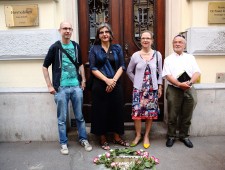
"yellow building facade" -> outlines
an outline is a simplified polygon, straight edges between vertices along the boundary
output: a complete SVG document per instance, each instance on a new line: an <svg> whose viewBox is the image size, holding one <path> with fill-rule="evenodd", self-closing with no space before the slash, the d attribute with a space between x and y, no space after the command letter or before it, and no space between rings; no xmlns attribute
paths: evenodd
<svg viewBox="0 0 225 170"><path fill-rule="evenodd" d="M79 40L78 35L78 19L77 4L76 0L69 1L61 0L49 0L45 1L41 0L37 1L29 0L24 1L19 0L15 1L0 1L0 31L10 31L31 30L54 29L58 29L60 22L66 20L71 22L74 27L73 39L77 41ZM165 45L166 47L165 52L165 56L168 56L172 51L172 37L178 33L186 31L191 28L202 28L206 29L217 28L225 29L225 24L208 24L208 6L209 2L222 2L224 1L195 0L166 0L166 10ZM37 56L38 59L31 59L27 56L28 59L11 59L12 57L1 59L1 53L0 56L0 75L1 79L0 83L0 87L45 87L45 83L40 68L43 61L40 56ZM35 27L14 27L10 28L6 26L4 8L5 5L25 5L28 4L37 4L39 11L39 25ZM224 52L219 55L212 55L207 55L196 55L194 54L202 72L200 83L216 83L216 73L225 73L225 61ZM3 42L8 40L2 40Z"/></svg>

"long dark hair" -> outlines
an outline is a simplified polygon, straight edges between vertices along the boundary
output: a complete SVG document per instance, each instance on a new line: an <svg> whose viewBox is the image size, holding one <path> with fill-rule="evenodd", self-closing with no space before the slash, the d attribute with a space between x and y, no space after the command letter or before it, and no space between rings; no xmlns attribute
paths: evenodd
<svg viewBox="0 0 225 170"><path fill-rule="evenodd" d="M113 39L113 35L112 30L110 25L106 23L102 23L98 26L95 38L94 45L100 45L101 44L101 40L99 38L99 34L101 29L105 27L107 28L110 34L110 43L111 43Z"/></svg>

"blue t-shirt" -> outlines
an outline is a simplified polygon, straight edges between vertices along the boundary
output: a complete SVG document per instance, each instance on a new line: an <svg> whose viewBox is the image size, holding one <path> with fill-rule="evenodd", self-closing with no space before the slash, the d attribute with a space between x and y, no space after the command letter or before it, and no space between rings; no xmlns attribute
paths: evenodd
<svg viewBox="0 0 225 170"><path fill-rule="evenodd" d="M77 71L75 66L74 65L66 55L67 54L62 53L62 71L60 83L60 86L78 86L79 84L79 82L77 78ZM63 49L65 49L70 56L75 60L76 60L75 57L76 56L75 54L76 52L73 45L71 41L70 42L69 44L62 44Z"/></svg>

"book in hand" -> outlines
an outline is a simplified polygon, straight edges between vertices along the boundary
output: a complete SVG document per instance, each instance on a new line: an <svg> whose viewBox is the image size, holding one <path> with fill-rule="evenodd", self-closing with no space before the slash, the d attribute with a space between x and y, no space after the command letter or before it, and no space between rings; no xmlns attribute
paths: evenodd
<svg viewBox="0 0 225 170"><path fill-rule="evenodd" d="M191 79L187 73L186 72L185 70L177 79L179 82L185 82L190 80Z"/></svg>

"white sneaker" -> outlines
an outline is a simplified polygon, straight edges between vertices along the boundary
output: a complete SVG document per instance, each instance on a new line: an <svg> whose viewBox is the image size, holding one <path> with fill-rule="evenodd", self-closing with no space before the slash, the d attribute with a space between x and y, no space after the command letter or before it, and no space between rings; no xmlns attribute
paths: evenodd
<svg viewBox="0 0 225 170"><path fill-rule="evenodd" d="M66 155L70 154L69 153L69 151L66 144L65 144L61 145L62 150L61 148L60 152L61 150L61 154Z"/></svg>
<svg viewBox="0 0 225 170"><path fill-rule="evenodd" d="M91 151L92 149L92 147L87 140L83 140L79 143L82 144L80 145L84 147L86 151Z"/></svg>

